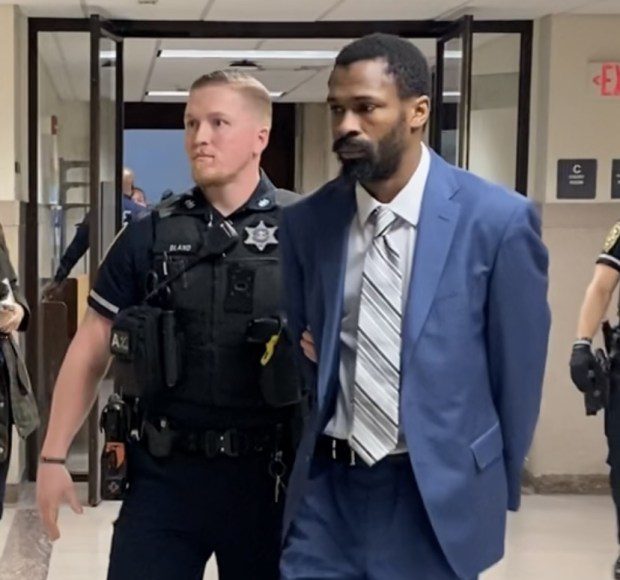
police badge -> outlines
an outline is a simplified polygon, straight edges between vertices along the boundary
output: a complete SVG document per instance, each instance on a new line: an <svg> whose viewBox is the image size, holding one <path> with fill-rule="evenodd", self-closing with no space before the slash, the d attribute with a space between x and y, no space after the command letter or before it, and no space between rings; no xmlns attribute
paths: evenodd
<svg viewBox="0 0 620 580"><path fill-rule="evenodd" d="M275 236L277 230L277 226L270 227L262 220L254 227L244 227L248 237L244 240L244 244L256 247L259 252L264 252L268 245L278 245L279 242Z"/></svg>

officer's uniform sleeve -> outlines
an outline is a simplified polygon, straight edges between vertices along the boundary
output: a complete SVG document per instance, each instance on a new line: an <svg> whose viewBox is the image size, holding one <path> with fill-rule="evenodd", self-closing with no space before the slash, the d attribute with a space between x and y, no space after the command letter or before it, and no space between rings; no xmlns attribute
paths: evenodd
<svg viewBox="0 0 620 580"><path fill-rule="evenodd" d="M619 272L620 272L620 222L617 222L611 229L606 238L602 252L597 258L596 263L605 265Z"/></svg>
<svg viewBox="0 0 620 580"><path fill-rule="evenodd" d="M74 266L85 254L89 247L90 215L90 211L81 223L77 225L77 229L74 237L61 258L59 266L54 277L55 281L60 282L64 281L69 275Z"/></svg>
<svg viewBox="0 0 620 580"><path fill-rule="evenodd" d="M148 271L149 242L152 238L151 218L146 218L126 225L119 233L110 247L99 268L94 286L89 295L88 300L89 306L106 318L113 319L119 311L140 303L144 297L144 287L146 275Z"/></svg>

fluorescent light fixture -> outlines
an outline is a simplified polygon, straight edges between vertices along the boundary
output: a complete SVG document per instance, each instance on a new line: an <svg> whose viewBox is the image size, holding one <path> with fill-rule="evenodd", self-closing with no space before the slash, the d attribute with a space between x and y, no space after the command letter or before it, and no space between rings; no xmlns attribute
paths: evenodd
<svg viewBox="0 0 620 580"><path fill-rule="evenodd" d="M451 97L455 98L459 98L461 95L460 91L445 91L442 93L444 98L451 98Z"/></svg>
<svg viewBox="0 0 620 580"><path fill-rule="evenodd" d="M117 54L115 50L112 50L108 51L100 51L100 59L110 59L115 60L117 56Z"/></svg>
<svg viewBox="0 0 620 580"><path fill-rule="evenodd" d="M165 49L159 51L158 56L160 58L195 59L249 60L320 60L331 61L336 58L338 51L318 50L193 50Z"/></svg>
<svg viewBox="0 0 620 580"><path fill-rule="evenodd" d="M255 71L260 70L260 67L255 63L251 61L246 59L241 59L243 60L233 61L229 64L229 68L238 71Z"/></svg>
<svg viewBox="0 0 620 580"><path fill-rule="evenodd" d="M153 97L186 97L190 94L188 90L180 90L168 91L164 90L160 91L154 90L156 91L147 91L146 96ZM269 92L271 98L279 98L284 95L284 91L277 92L273 92Z"/></svg>
<svg viewBox="0 0 620 580"><path fill-rule="evenodd" d="M176 91L167 91L161 90L163 91L147 91L146 96L155 97L186 97L189 95L189 91L184 91L180 90Z"/></svg>
<svg viewBox="0 0 620 580"><path fill-rule="evenodd" d="M447 59L462 59L464 53L460 50L447 50L445 51L444 52L444 58Z"/></svg>

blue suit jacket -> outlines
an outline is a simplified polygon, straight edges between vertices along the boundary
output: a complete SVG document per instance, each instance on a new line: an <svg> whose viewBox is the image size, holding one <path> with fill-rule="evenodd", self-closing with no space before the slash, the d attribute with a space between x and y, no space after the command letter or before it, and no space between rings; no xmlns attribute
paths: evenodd
<svg viewBox="0 0 620 580"><path fill-rule="evenodd" d="M401 370L401 418L415 476L436 535L452 567L463 578L473 577L503 556L506 510L519 507L521 472L538 416L550 321L546 298L548 257L540 238L540 220L531 201L454 167L433 154L422 205L408 299L404 315ZM296 340L308 325L315 339L319 360L317 368L306 367L313 375L314 403L290 482L285 517L285 535L307 484L316 438L332 415L338 390L339 341L349 228L356 209L354 187L341 177L299 203L285 209L280 233L286 301L291 332Z"/></svg>

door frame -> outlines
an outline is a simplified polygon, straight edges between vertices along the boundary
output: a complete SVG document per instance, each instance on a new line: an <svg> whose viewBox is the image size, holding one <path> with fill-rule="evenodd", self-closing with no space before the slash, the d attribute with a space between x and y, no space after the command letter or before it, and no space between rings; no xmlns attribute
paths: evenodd
<svg viewBox="0 0 620 580"><path fill-rule="evenodd" d="M451 28L443 35L437 39L432 106L433 113L431 127L431 146L441 155L442 133L444 114L444 90L445 45L452 40L462 38L462 53L460 79L460 93L461 97L457 111L457 126L458 132L456 164L460 167L467 169L469 165L469 147L471 108L471 86L473 47L473 18L469 16L464 16L452 24Z"/></svg>
<svg viewBox="0 0 620 580"><path fill-rule="evenodd" d="M90 167L89 185L90 189L89 268L89 282L91 289L94 285L98 266L104 255L101 214L103 207L101 181L101 155L102 151L101 110L102 89L101 78L101 42L106 40L114 43L115 54L114 103L114 197L113 206L115 231L120 230L122 217L123 129L124 90L123 59L123 38L118 35L114 25L95 14L89 18L90 44ZM100 396L96 396L88 417L88 500L90 505L97 505L100 500L100 456L101 452L99 418L101 407Z"/></svg>

